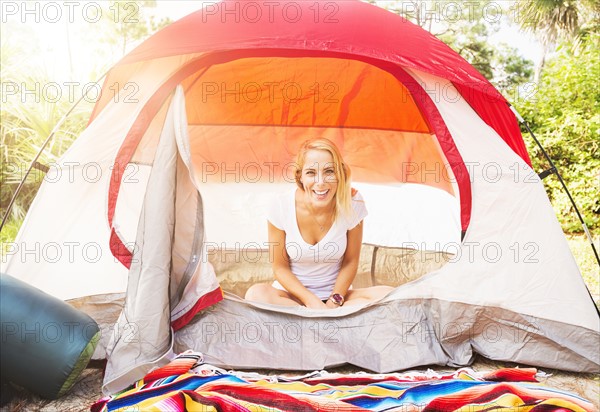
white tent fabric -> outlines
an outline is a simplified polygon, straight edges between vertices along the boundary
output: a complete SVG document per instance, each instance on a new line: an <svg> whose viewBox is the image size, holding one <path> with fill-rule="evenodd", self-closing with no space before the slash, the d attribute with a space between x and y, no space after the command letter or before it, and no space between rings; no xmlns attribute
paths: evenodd
<svg viewBox="0 0 600 412"><path fill-rule="evenodd" d="M419 297L435 297L446 300L508 308L522 314L578 325L597 332L599 325L598 315L589 304L589 296L582 277L568 275L579 271L539 178L528 166L505 145L497 134L479 118L462 99L447 105L442 99L435 102L466 162L475 166L471 175L473 198L472 220L457 257L437 274L432 273L422 281L397 290L397 297L415 297L413 289L417 288ZM412 75L424 84L424 89L440 83L447 88L453 87L448 81L412 71ZM444 283L434 281L437 276L444 276ZM465 293L464 285L469 285L469 294ZM473 139L474 130L478 138Z"/></svg>

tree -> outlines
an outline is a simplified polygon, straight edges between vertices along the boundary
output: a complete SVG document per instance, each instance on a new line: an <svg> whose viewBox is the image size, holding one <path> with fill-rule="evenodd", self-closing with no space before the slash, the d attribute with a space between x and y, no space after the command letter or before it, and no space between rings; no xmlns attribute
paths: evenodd
<svg viewBox="0 0 600 412"><path fill-rule="evenodd" d="M490 42L490 36L499 30L501 20L504 10L496 3L490 0L460 3L435 0L423 1L385 1L367 0L371 3L375 4L399 15L427 30L454 49L484 76L503 92L508 92L514 90L521 84L531 79L533 62L520 56L516 48L505 45L496 46Z"/></svg>
<svg viewBox="0 0 600 412"><path fill-rule="evenodd" d="M580 13L578 4L581 0L534 0L532 1L522 1L516 3L517 11L516 17L519 23L524 30L532 32L537 35L544 45L554 45L559 37L573 37L580 27Z"/></svg>
<svg viewBox="0 0 600 412"><path fill-rule="evenodd" d="M156 21L152 11L156 6L156 0L146 0L142 1L110 1L105 4L106 10L102 15L105 23L101 27L100 39L104 42L119 48L119 54L122 56L130 49L132 44L136 43L165 26L171 23L170 19L166 18Z"/></svg>
<svg viewBox="0 0 600 412"><path fill-rule="evenodd" d="M576 51L566 45L559 49L559 55L548 62L534 98L517 102L517 108L526 120L559 169L577 204L581 211L590 230L600 230L600 199L598 192L600 165L600 89L598 82L600 75L600 57L597 50L600 39L600 32L590 32L584 45ZM544 181L550 198L566 232L581 232L582 228L572 209L572 205L556 178L551 176ZM534 168L538 171L545 170L548 166L541 152L530 139L525 139L528 144Z"/></svg>
<svg viewBox="0 0 600 412"><path fill-rule="evenodd" d="M582 34L587 32L591 26L597 27L600 14L600 3L596 0L531 0L523 1L517 0L514 4L514 19L524 31L533 33L539 40L543 47L543 55L535 70L534 82L538 83L546 60L547 53L553 50L560 41L569 41L572 45L577 45Z"/></svg>
<svg viewBox="0 0 600 412"><path fill-rule="evenodd" d="M474 21L463 20L454 24L443 32L437 35L439 38L455 50L489 80L493 79L494 75L494 68L493 63L496 52L489 41L490 30L484 21L478 19Z"/></svg>

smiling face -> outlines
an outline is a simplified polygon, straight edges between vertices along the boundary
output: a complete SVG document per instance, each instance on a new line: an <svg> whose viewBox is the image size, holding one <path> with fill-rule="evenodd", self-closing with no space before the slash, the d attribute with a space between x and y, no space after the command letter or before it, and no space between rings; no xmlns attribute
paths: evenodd
<svg viewBox="0 0 600 412"><path fill-rule="evenodd" d="M300 180L306 196L313 206L321 208L329 205L334 201L338 185L338 178L334 161L332 155L328 151L315 149L311 149L306 152L304 163L302 167Z"/></svg>
<svg viewBox="0 0 600 412"><path fill-rule="evenodd" d="M344 162L337 146L331 141L325 138L315 138L304 141L298 152L295 164L295 180L297 185L303 192L303 196L313 209L333 207L335 216L352 213L351 200L351 170Z"/></svg>

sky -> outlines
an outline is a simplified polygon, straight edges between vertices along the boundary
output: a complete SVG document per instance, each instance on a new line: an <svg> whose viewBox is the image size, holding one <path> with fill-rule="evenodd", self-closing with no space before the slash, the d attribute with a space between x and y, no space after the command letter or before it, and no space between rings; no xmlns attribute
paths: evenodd
<svg viewBox="0 0 600 412"><path fill-rule="evenodd" d="M9 23L24 29L18 35L23 37L18 40L28 47L37 47L31 58L35 60L28 66L37 66L44 69L52 79L59 81L78 80L82 82L97 79L101 73L92 72L92 68L99 66L98 62L100 58L106 60L105 67L109 67L120 59L122 51L117 48L113 55L99 56L88 45L93 39L81 34L81 27L98 17L99 1L34 1L26 2L4 0L0 2L2 24ZM490 41L496 43L504 42L516 46L522 55L536 63L541 56L541 47L531 36L520 32L516 26L509 24L507 15L516 11L506 6L512 3L507 0L500 0L487 9L490 20L500 19L500 31L491 37ZM157 7L147 10L158 18L167 17L174 21L198 9L211 1L173 0L157 0ZM425 10L425 13L431 13L440 21L451 21L457 11L469 4L476 8L480 3L476 0L464 2L447 0L443 9ZM137 11L132 3L124 3L128 5L118 19L135 18ZM398 7L409 7L415 2L406 0L402 1L378 1L378 5L394 4ZM70 43L72 55L69 60L67 38ZM110 18L118 18L111 14Z"/></svg>

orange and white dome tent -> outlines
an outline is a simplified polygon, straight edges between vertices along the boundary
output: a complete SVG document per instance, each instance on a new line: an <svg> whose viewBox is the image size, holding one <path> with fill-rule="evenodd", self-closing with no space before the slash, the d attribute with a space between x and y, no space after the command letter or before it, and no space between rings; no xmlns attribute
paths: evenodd
<svg viewBox="0 0 600 412"><path fill-rule="evenodd" d="M600 371L599 318L538 176L533 172L515 115L499 92L458 54L421 28L383 9L358 1L225 1L210 5L166 27L136 48L110 70L87 128L47 177L11 250L5 271L65 300L74 300L105 326L105 342L96 355L108 357L105 391L118 391L164 360L172 349L198 349L212 363L236 368L316 369L348 362L380 373L428 364L466 365L476 352L489 358L576 371ZM370 212L365 223L365 242L384 247L419 247L436 251L453 244L454 258L444 267L396 289L382 301L364 308L348 307L326 312L249 303L223 292L206 257L207 247L261 249L267 246L265 213L270 197L292 186L288 169L300 144L314 135L334 140L352 169L354 185L363 193ZM110 333L101 309L125 293L120 319Z"/></svg>

